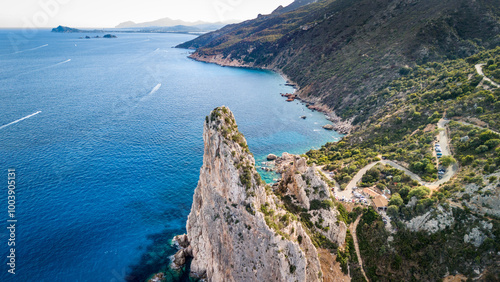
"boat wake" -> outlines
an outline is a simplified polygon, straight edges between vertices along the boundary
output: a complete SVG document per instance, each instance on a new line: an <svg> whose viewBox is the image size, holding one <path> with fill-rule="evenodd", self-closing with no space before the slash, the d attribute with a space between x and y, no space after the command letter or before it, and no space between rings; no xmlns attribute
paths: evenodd
<svg viewBox="0 0 500 282"><path fill-rule="evenodd" d="M150 92L148 95L148 96L153 94L158 91L161 86L161 83L158 83Z"/></svg>
<svg viewBox="0 0 500 282"><path fill-rule="evenodd" d="M23 120L27 119L36 115L42 112L40 111L38 111L34 113L19 119L12 122L4 125L2 126L0 126L0 129L2 129L9 126L19 122Z"/></svg>
<svg viewBox="0 0 500 282"><path fill-rule="evenodd" d="M151 96L152 95L159 90L162 84L160 83L158 83L149 93L140 99L140 102L142 102L150 98Z"/></svg>
<svg viewBox="0 0 500 282"><path fill-rule="evenodd" d="M29 49L15 52L13 54L23 53L24 52L36 50L44 47L46 47L50 44L46 44L33 48Z"/></svg>
<svg viewBox="0 0 500 282"><path fill-rule="evenodd" d="M26 52L35 50L46 47L50 44L45 44L43 45L29 49L17 51L12 53L4 54L0 55L0 56L4 56L17 54Z"/></svg>
<svg viewBox="0 0 500 282"><path fill-rule="evenodd" d="M71 59L68 59L68 60L61 62L55 64L47 67L45 68L48 68L59 65L66 63L71 61Z"/></svg>
<svg viewBox="0 0 500 282"><path fill-rule="evenodd" d="M67 63L71 61L71 59L70 59L54 64L44 67L36 69L21 73L15 75L11 77L3 78L1 80L15 77L22 75L24 75L39 71L44 70L61 65Z"/></svg>

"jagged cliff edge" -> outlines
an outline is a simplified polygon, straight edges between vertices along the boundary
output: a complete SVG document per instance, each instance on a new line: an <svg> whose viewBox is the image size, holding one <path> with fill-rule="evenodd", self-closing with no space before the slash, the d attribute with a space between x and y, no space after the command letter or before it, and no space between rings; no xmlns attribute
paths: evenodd
<svg viewBox="0 0 500 282"><path fill-rule="evenodd" d="M180 249L173 258L172 267L178 267L184 264L186 257L192 257L191 268L191 275L211 281L321 281L323 275L317 249L311 238L311 231L300 222L295 215L285 209L283 203L261 179L255 168L255 161L248 149L245 138L239 131L231 111L223 106L213 110L204 123L204 156L198 185L194 193L193 202L186 226L187 234L176 236L174 240L179 244ZM318 210L310 211L311 201L320 199L329 194L328 186L315 174L313 169L307 167L304 159L285 153L283 157L285 161L283 181L274 186L290 199L288 204L301 208L304 213L311 213L312 221L318 220ZM325 207L319 216L324 227L323 238L338 245L344 244L346 225L336 219L337 212L334 208ZM315 191L311 193L305 191L313 186Z"/></svg>

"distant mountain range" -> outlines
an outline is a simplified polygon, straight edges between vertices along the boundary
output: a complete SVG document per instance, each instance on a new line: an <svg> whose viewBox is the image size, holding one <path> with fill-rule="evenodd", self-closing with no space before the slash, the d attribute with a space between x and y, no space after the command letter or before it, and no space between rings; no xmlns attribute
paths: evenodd
<svg viewBox="0 0 500 282"><path fill-rule="evenodd" d="M185 25L163 26L127 27L114 28L106 29L98 29L88 30L73 28L65 26L59 26L52 29L52 32L65 33L91 33L114 32L123 32L132 33L136 32L153 33L182 33L201 34L212 31L222 28L226 24L218 23L202 23L204 24L190 25Z"/></svg>
<svg viewBox="0 0 500 282"><path fill-rule="evenodd" d="M134 21L130 21L122 22L114 28L134 28L157 27L162 27L185 26L194 26L199 28L208 27L216 27L215 29L221 28L223 26L228 24L237 22L238 21L233 21L217 22L213 23L209 22L201 21L190 22L181 20L174 20L167 17L153 21L138 23L132 22Z"/></svg>

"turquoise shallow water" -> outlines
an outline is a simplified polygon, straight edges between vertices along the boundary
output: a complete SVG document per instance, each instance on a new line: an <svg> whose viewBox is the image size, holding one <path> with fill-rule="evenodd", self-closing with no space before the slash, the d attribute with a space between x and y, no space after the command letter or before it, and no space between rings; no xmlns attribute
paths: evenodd
<svg viewBox="0 0 500 282"><path fill-rule="evenodd" d="M119 34L117 39L78 39L83 34L55 34L43 29L29 38L23 37L22 31L0 29L0 127L0 147L0 167L6 184L7 168L15 168L17 173L16 200L16 275L8 274L6 265L8 250L7 213L1 213L4 226L0 235L0 253L3 262L0 268L0 281L107 281L140 280L164 266L174 250L167 245L173 235L185 232L185 221L189 212L202 161L203 148L202 131L204 118L215 106L226 105L233 111L238 124L258 162L263 161L268 153L302 153L330 141L338 140L339 134L320 128L327 122L322 114L310 111L297 102L288 103L278 94L292 91L278 74L266 71L222 67L194 61L186 58L190 51L171 47L194 37L190 35L172 34ZM39 111L41 112L16 123L8 124ZM2 200L0 205L4 212L7 208L6 200ZM6 199L7 185L3 192Z"/></svg>

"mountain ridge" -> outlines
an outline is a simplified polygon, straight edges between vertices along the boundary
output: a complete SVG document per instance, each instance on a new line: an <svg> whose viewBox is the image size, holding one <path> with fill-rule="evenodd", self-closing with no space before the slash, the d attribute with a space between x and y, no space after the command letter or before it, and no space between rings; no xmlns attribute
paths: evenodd
<svg viewBox="0 0 500 282"><path fill-rule="evenodd" d="M227 24L233 23L237 22L230 20L222 22L215 22L197 21L193 22L181 20L175 20L167 17L156 20L145 22L136 23L132 21L123 22L115 26L115 28L133 28L156 27L167 27L183 25L184 26L190 26L211 25L217 25L221 27Z"/></svg>
<svg viewBox="0 0 500 282"><path fill-rule="evenodd" d="M446 59L463 58L474 54L485 48L492 48L500 44L500 10L493 0L481 0L472 2L447 0L442 1L388 0L371 1L323 0L283 13L279 11L237 24L230 25L182 44L176 47L197 49L191 57L198 60L226 65L265 68L281 72L300 86L298 93L302 99L330 111L334 111L345 119L360 116L352 109L363 107L370 112L376 110L365 100L388 81L400 77L405 68L431 61L442 61ZM355 123L363 120L358 118Z"/></svg>

